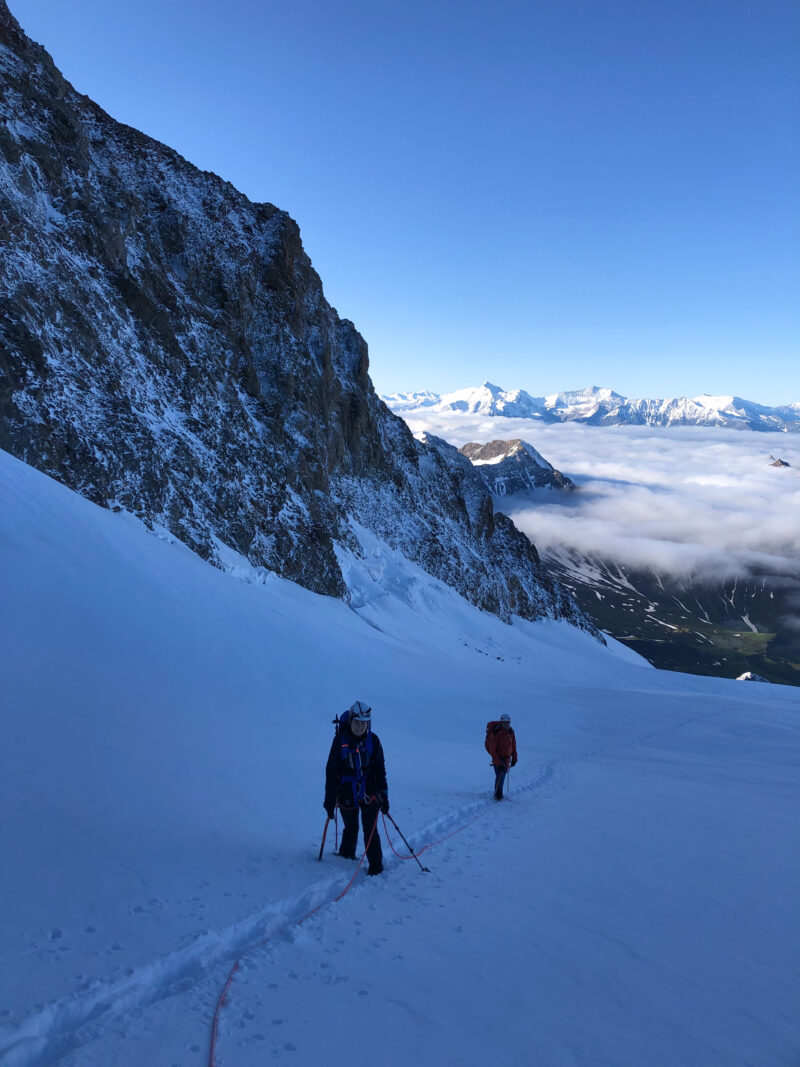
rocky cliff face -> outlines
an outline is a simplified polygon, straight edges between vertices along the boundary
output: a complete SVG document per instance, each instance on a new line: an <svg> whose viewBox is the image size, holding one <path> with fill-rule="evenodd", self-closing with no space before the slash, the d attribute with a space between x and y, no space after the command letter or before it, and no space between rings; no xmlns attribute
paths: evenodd
<svg viewBox="0 0 800 1067"><path fill-rule="evenodd" d="M496 496L511 495L527 489L545 488L562 489L574 489L576 484L557 470L531 445L520 439L508 440L496 440L483 444L471 442L461 447L460 452L471 461L490 493Z"/></svg>
<svg viewBox="0 0 800 1067"><path fill-rule="evenodd" d="M353 326L328 305L292 218L270 204L254 204L213 174L201 172L168 148L116 122L64 80L45 51L27 39L0 0L0 224L0 446L103 505L127 509L152 525L163 526L212 562L219 562L221 545L321 593L347 596L334 545L360 552L352 521L374 532L477 605L502 616L561 616L592 630L569 596L545 575L527 539L506 518L494 516L491 500L467 462L417 441L375 394L368 376L367 346Z"/></svg>

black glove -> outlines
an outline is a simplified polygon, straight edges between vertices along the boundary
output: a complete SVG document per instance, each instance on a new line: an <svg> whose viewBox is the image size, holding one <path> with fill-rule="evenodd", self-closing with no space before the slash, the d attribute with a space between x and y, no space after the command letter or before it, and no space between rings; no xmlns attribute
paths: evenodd
<svg viewBox="0 0 800 1067"><path fill-rule="evenodd" d="M387 795L383 795L380 800L380 810L383 815L389 815L389 800Z"/></svg>
<svg viewBox="0 0 800 1067"><path fill-rule="evenodd" d="M335 804L325 804L323 805L327 815L328 819L333 819L335 814Z"/></svg>
<svg viewBox="0 0 800 1067"><path fill-rule="evenodd" d="M515 759L513 759L511 763L511 767L512 767L516 766L517 760Z"/></svg>

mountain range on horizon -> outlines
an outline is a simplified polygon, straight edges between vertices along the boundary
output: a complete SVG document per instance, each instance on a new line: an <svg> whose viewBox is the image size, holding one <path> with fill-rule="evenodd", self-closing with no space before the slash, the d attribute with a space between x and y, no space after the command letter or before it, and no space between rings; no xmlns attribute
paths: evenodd
<svg viewBox="0 0 800 1067"><path fill-rule="evenodd" d="M536 397L522 389L506 390L486 380L482 385L442 394L426 391L386 394L381 397L389 408L399 415L406 415L418 409L502 417L530 419L541 423L576 422L594 426L639 425L662 427L687 426L704 426L768 432L800 432L800 402L768 407L733 395L643 399L628 398L608 388L595 386Z"/></svg>

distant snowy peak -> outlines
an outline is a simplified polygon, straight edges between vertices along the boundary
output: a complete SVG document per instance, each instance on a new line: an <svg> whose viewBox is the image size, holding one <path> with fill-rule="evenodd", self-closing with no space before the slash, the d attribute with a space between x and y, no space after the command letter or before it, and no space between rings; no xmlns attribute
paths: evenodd
<svg viewBox="0 0 800 1067"><path fill-rule="evenodd" d="M613 417L602 420L607 424L626 423L660 426L685 425L702 425L768 431L800 431L800 412L797 405L788 405L771 408L734 396L715 396L703 395L698 397L655 400L624 400L617 409L608 413Z"/></svg>
<svg viewBox="0 0 800 1067"><path fill-rule="evenodd" d="M531 445L520 439L506 440L495 440L485 444L471 442L461 447L460 452L470 460L491 493L496 496L506 496L528 489L542 488L575 489L574 483L558 471Z"/></svg>
<svg viewBox="0 0 800 1067"><path fill-rule="evenodd" d="M533 419L542 423L565 422L581 422L589 425L710 426L767 431L800 432L800 402L771 408L733 395L686 397L661 399L629 399L608 388L593 386L585 389L561 392L544 397L535 397L520 389L507 391L489 382L480 386L440 395L431 392L396 394L382 398L398 415L424 409L446 412Z"/></svg>
<svg viewBox="0 0 800 1067"><path fill-rule="evenodd" d="M435 406L441 398L440 394L424 391L420 392L401 392L388 394L382 399L396 414L406 410L412 410Z"/></svg>
<svg viewBox="0 0 800 1067"><path fill-rule="evenodd" d="M436 406L437 410L450 410L482 415L531 418L541 417L544 413L543 400L533 398L523 390L506 391L488 381L479 387L461 390L441 396Z"/></svg>
<svg viewBox="0 0 800 1067"><path fill-rule="evenodd" d="M626 398L608 388L594 386L585 389L568 391L550 395L544 399L544 406L549 415L560 421L581 421L593 423L599 420L605 420L608 415L617 410L626 402Z"/></svg>

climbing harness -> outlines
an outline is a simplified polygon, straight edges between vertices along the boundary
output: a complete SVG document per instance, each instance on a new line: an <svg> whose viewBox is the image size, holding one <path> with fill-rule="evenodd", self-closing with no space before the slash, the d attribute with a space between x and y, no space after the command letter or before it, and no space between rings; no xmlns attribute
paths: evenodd
<svg viewBox="0 0 800 1067"><path fill-rule="evenodd" d="M340 741L341 758L350 771L341 774L339 780L342 785L351 784L354 805L358 806L365 799L366 781L366 771L372 756L373 744L372 732L368 732L363 739L354 744L344 740Z"/></svg>

